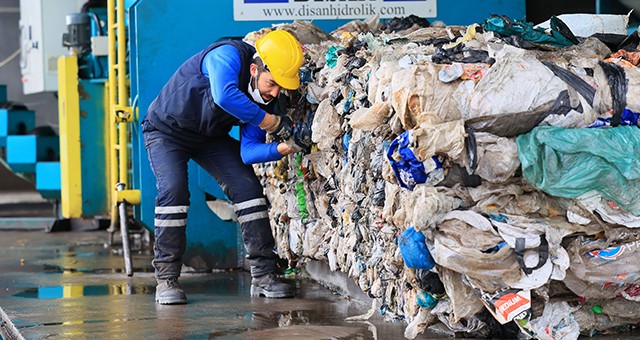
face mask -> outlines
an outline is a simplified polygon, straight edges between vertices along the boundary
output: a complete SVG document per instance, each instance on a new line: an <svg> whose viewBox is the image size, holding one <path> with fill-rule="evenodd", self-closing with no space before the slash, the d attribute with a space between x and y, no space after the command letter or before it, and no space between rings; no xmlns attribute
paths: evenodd
<svg viewBox="0 0 640 340"><path fill-rule="evenodd" d="M257 78L256 80L252 75L251 78L249 85L249 93L254 101L260 104L265 105L272 101L270 100L267 102L265 102L260 93L257 87ZM254 88L253 84L255 79L256 87Z"/></svg>

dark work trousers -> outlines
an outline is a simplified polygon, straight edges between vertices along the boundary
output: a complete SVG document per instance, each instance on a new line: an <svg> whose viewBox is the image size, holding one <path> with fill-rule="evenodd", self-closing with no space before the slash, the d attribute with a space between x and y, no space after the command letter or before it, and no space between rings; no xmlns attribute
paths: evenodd
<svg viewBox="0 0 640 340"><path fill-rule="evenodd" d="M153 264L157 279L162 280L171 277L179 277L186 245L186 222L190 199L188 188L188 179L187 162L192 159L213 177L233 203L241 227L244 244L248 255L252 277L258 277L271 273L275 268L276 255L274 251L275 244L268 217L267 204L263 189L251 165L244 164L240 158L240 143L228 135L211 139L195 145L187 145L145 124L144 139L151 166L156 178L158 194L155 206L155 239Z"/></svg>

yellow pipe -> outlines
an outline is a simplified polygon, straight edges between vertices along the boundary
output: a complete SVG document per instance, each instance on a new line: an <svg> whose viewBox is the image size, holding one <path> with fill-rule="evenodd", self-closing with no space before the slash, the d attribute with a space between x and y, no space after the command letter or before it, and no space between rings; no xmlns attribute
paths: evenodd
<svg viewBox="0 0 640 340"><path fill-rule="evenodd" d="M123 106L128 105L127 76L126 54L125 52L127 47L126 43L127 41L126 30L124 24L124 0L118 0L117 11L118 9L118 105ZM119 152L120 156L118 160L120 164L120 183L124 183L125 187L129 181L128 174L129 176L129 157L127 147L127 122L123 122L119 124L120 142L119 141L120 148Z"/></svg>
<svg viewBox="0 0 640 340"><path fill-rule="evenodd" d="M118 46L118 105L123 106L128 105L128 92L126 89L126 41L125 18L125 9L124 0L117 0L117 30L118 38L117 37ZM125 189L128 182L128 161L127 138L127 127L126 122L119 123L119 166L120 164L119 182L125 184Z"/></svg>
<svg viewBox="0 0 640 340"><path fill-rule="evenodd" d="M117 155L117 151L115 147L117 144L117 138L115 114L114 110L116 103L117 88L116 85L116 52L115 11L115 0L107 0L108 24L108 45L109 51L108 56L109 74L107 90L109 99L108 104L108 122L107 126L109 130L109 178L108 189L109 201L111 201L111 210L110 214L111 220L111 226L113 230L118 222L118 210L115 193L114 193L118 179Z"/></svg>

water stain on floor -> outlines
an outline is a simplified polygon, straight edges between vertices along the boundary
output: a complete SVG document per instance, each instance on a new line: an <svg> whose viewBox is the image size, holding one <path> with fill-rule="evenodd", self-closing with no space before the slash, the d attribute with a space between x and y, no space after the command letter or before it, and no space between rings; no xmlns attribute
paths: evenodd
<svg viewBox="0 0 640 340"><path fill-rule="evenodd" d="M148 285L111 284L99 285L76 285L70 284L68 285L55 286L32 288L28 289L13 295L18 297L44 299L79 298L88 296L130 295L137 294L153 294L156 287Z"/></svg>

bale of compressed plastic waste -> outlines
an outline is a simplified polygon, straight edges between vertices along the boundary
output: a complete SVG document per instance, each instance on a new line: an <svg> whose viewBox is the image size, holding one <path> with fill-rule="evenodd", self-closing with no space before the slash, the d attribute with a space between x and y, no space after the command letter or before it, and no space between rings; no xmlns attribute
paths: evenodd
<svg viewBox="0 0 640 340"><path fill-rule="evenodd" d="M457 335L486 337L573 338L640 324L640 279L637 257L640 210L637 195L640 150L638 124L640 76L632 40L621 37L615 47L610 37L574 35L562 19L553 17L547 29L493 15L480 25L431 27L413 17L384 24L376 20L353 21L330 33L321 32L310 23L296 22L271 29L287 29L303 41L306 60L301 70L302 88L288 93L292 105L287 112L297 124L308 124L314 146L276 162L254 166L271 204L270 215L279 256L300 264L312 259L326 262L331 270L344 272L377 302L376 310L389 320L404 320L407 324L406 337L413 338L437 322ZM264 30L246 36L253 42Z"/></svg>

